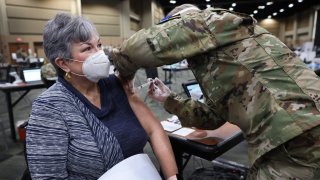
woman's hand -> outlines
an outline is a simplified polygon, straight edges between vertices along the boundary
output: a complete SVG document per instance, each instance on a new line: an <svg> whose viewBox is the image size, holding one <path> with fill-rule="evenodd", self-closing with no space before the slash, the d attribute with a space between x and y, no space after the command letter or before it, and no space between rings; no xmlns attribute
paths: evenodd
<svg viewBox="0 0 320 180"><path fill-rule="evenodd" d="M148 96L152 99L156 101L163 102L165 102L169 95L170 95L171 91L162 81L157 78L153 79L155 80L149 79L147 80L151 82L150 83L148 90Z"/></svg>

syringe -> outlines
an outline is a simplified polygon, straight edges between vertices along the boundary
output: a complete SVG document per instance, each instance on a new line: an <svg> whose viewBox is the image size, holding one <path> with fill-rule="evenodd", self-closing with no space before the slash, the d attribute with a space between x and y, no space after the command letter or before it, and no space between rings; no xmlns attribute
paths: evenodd
<svg viewBox="0 0 320 180"><path fill-rule="evenodd" d="M136 89L142 89L144 87L148 86L150 82L147 82L137 87Z"/></svg>

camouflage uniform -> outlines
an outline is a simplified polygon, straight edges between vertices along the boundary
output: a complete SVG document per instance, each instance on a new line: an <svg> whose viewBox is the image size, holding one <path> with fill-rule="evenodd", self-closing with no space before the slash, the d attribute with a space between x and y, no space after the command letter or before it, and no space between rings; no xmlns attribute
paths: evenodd
<svg viewBox="0 0 320 180"><path fill-rule="evenodd" d="M41 78L44 83L47 87L49 87L56 81L52 79L58 78L57 77L57 75L56 70L52 64L50 63L45 63L45 64L41 66Z"/></svg>
<svg viewBox="0 0 320 180"><path fill-rule="evenodd" d="M54 67L51 63L47 63L41 66L41 74L42 78L47 79L49 79L57 77L57 75L56 71Z"/></svg>
<svg viewBox="0 0 320 180"><path fill-rule="evenodd" d="M200 12L186 13L173 17L165 22L147 29L143 29L124 42L120 50L121 55L114 59L115 66L123 76L131 76L139 67L152 67L175 63L183 59L187 58L189 65L201 87L206 100L205 104L171 94L164 105L167 111L177 115L184 126L193 126L208 129L214 129L224 124L226 120L240 127L248 143L249 162L253 165L249 177L255 179L287 179L294 177L304 179L312 179L319 169L320 145L319 137L309 136L319 132L320 116L320 81L314 72L308 69L295 54L278 39L262 28L255 24L250 16L221 9L209 8ZM282 159L289 162L294 159L298 166L307 168L310 172L304 169L308 176L302 173L291 174L287 171L275 166L272 160L265 162L260 159L267 159L270 155L279 154L284 148L288 159ZM304 144L304 141L310 137L314 142L310 144ZM271 172L272 168L280 171L276 173ZM307 150L307 155L301 150ZM264 163L264 169L260 165ZM290 156L291 152L295 156Z"/></svg>

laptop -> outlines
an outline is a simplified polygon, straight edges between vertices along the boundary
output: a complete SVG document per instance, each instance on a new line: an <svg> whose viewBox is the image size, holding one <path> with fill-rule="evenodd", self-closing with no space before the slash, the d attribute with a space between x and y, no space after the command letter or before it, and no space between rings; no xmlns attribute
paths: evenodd
<svg viewBox="0 0 320 180"><path fill-rule="evenodd" d="M199 100L200 102L204 102L203 94L199 85L197 81L191 81L193 82L182 83L182 88L183 86L184 91L188 97L192 98L196 100Z"/></svg>
<svg viewBox="0 0 320 180"><path fill-rule="evenodd" d="M39 68L33 68L31 69L22 69L21 77L24 82L31 84L35 84L40 83L42 82L41 75L41 69Z"/></svg>

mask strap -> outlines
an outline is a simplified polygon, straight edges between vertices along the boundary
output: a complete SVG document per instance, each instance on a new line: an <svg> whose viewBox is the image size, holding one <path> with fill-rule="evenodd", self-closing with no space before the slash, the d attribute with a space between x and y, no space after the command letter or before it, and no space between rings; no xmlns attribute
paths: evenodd
<svg viewBox="0 0 320 180"><path fill-rule="evenodd" d="M77 62L84 63L84 61L80 61L75 59L67 58L62 58L65 59Z"/></svg>
<svg viewBox="0 0 320 180"><path fill-rule="evenodd" d="M80 61L75 59L67 58L62 58L64 59L71 60L77 62L83 63L85 61ZM85 77L85 75L81 75L70 71L70 73L78 76Z"/></svg>
<svg viewBox="0 0 320 180"><path fill-rule="evenodd" d="M87 76L85 75L81 75L70 71L70 73L71 73L78 76L85 77Z"/></svg>

